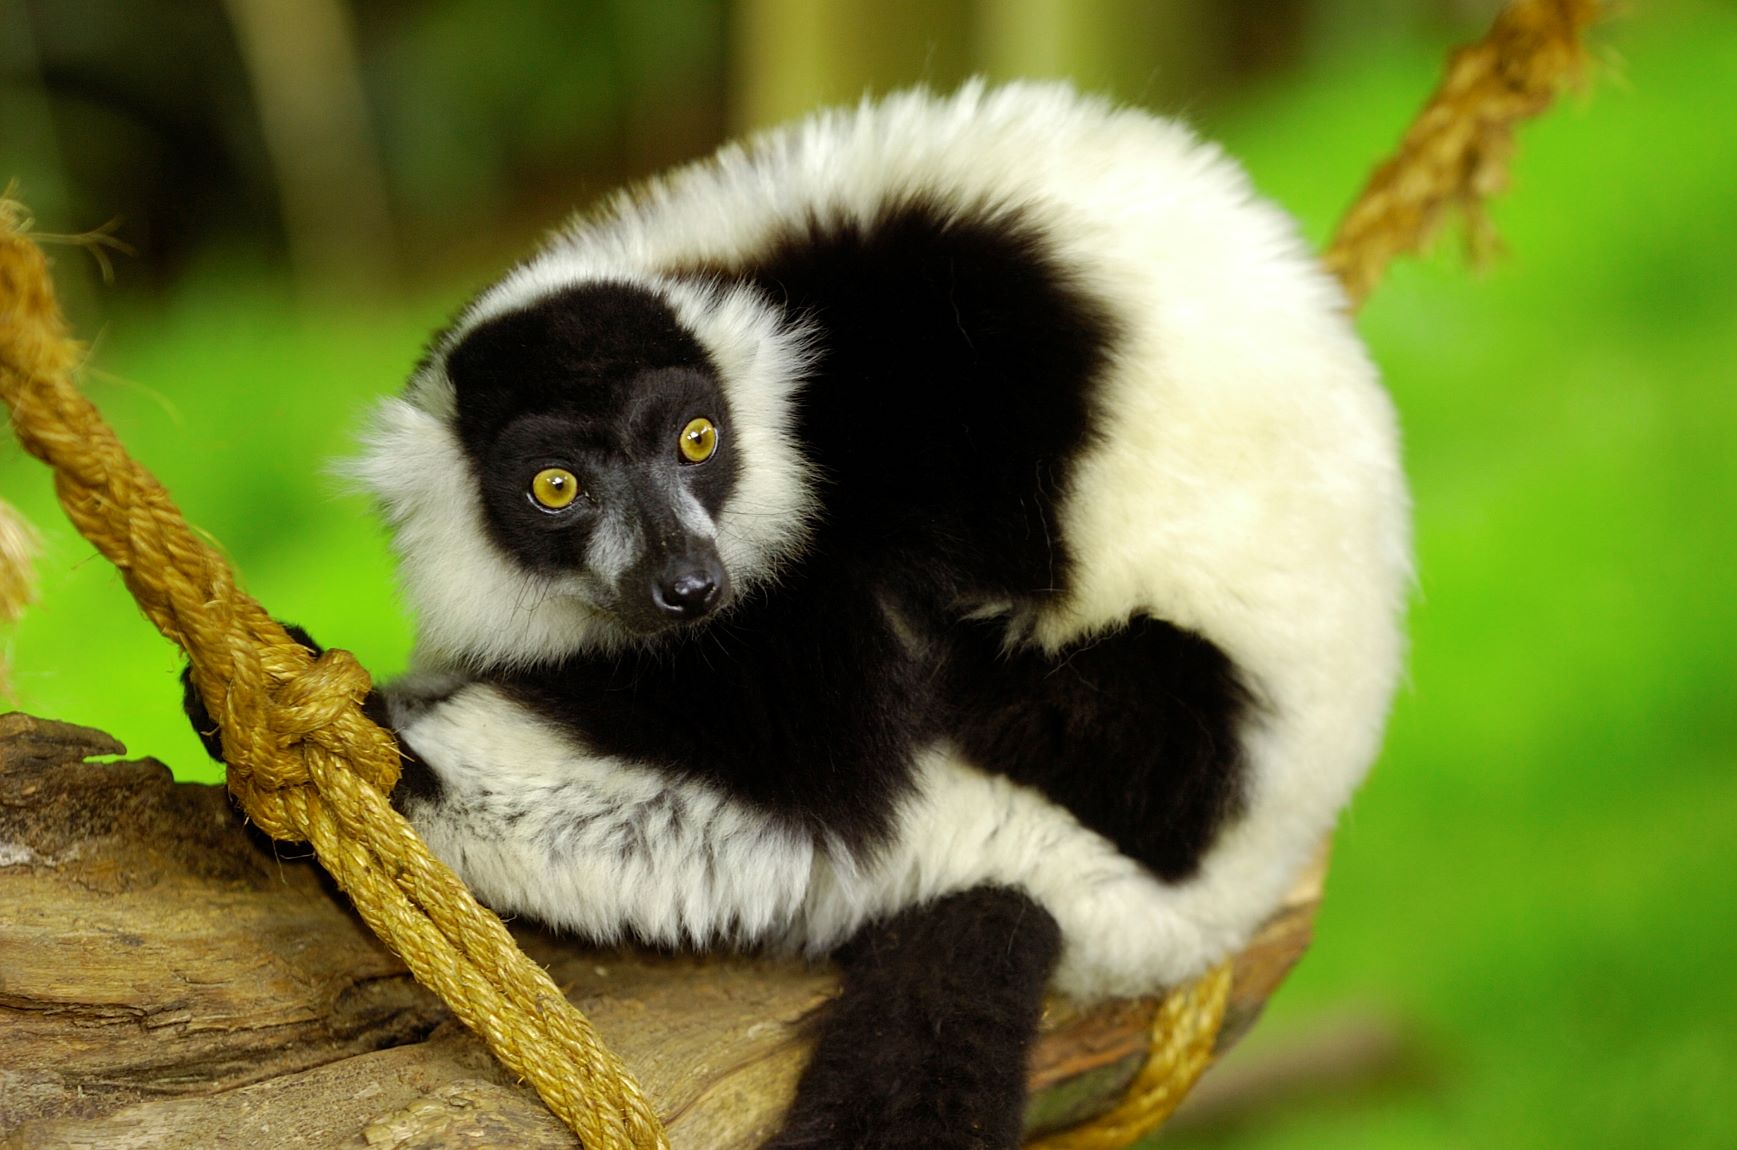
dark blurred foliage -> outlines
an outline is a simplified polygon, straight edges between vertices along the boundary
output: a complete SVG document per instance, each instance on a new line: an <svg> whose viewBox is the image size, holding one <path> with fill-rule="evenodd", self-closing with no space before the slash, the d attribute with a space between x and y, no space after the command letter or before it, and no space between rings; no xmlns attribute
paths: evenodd
<svg viewBox="0 0 1737 1150"><path fill-rule="evenodd" d="M336 230L358 265L376 261L404 282L461 277L517 251L562 216L621 183L707 152L728 134L811 106L920 81L946 88L971 74L1062 73L1135 102L1198 113L1291 66L1309 44L1415 34L1421 24L1459 35L1486 17L1495 0L1081 0L1077 3L950 0L607 0L506 3L478 0L0 0L0 156L48 231L78 231L117 217L138 258L122 262L118 286L123 297L157 296L207 256L268 271L297 264L296 175L327 184L319 227ZM351 161L331 175L303 171L314 147L275 157L262 126L274 113L257 48L251 59L241 24L263 20L265 44L311 54L300 73L311 78L353 72L359 97ZM317 13L330 13L343 42L295 41ZM384 189L378 222L362 210L368 184ZM342 237L343 207L357 204L359 235ZM291 84L277 90L279 108L306 96ZM304 280L330 278L329 269L300 269Z"/></svg>
<svg viewBox="0 0 1737 1150"><path fill-rule="evenodd" d="M148 257L127 263L122 285L157 290L171 282L198 246L214 242L259 245L263 254L280 254L258 222L279 217L274 185L259 134L246 76L221 4L166 0L56 0L45 4L0 3L0 120L6 131L6 175L19 180L24 194L50 230L67 230L122 218L127 241Z"/></svg>
<svg viewBox="0 0 1737 1150"><path fill-rule="evenodd" d="M723 0L660 0L656 4L389 0L346 7L374 154L388 189L395 259L411 275L447 269L480 246L492 257L501 239L478 240L503 225L525 235L621 180L703 152L720 140L725 128ZM201 0L0 0L0 156L49 230L78 230L117 216L140 257L123 265L120 289L159 293L211 248L266 264L282 264L290 254L283 223L282 178L261 135L260 103L232 17L242 5ZM280 4L278 18L296 20L295 4Z"/></svg>
<svg viewBox="0 0 1737 1150"><path fill-rule="evenodd" d="M683 0L500 4L487 0L451 0L438 4L403 1L358 8L361 59L409 262L440 261L442 247L493 248L486 235L494 219L516 222L515 232L533 232L623 181L708 151L725 134L723 0Z"/></svg>

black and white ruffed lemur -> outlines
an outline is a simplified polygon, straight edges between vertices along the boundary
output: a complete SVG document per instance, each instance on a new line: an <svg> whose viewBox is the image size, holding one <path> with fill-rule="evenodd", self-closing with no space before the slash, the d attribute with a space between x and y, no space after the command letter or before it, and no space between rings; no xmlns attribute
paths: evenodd
<svg viewBox="0 0 1737 1150"><path fill-rule="evenodd" d="M1400 618L1409 580L1408 514L1392 408L1346 319L1346 302L1280 212L1257 198L1234 163L1178 125L1047 85L970 86L948 99L914 91L777 129L637 189L573 224L473 300L431 347L401 396L382 403L354 471L384 505L419 634L411 672L376 698L409 758L394 801L488 904L593 938L686 947L772 947L840 958L844 984L775 1147L1005 1148L1019 1142L1024 1062L1046 988L1083 999L1145 994L1195 975L1242 945L1320 844L1375 754L1401 662Z"/></svg>

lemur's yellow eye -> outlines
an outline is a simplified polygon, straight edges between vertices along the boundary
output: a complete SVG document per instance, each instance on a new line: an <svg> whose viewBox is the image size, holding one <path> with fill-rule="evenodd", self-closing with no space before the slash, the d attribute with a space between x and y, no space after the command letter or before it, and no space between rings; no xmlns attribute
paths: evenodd
<svg viewBox="0 0 1737 1150"><path fill-rule="evenodd" d="M701 463L712 457L718 446L718 431L714 424L708 419L702 417L691 420L683 429L680 436L680 452L687 461L694 463Z"/></svg>
<svg viewBox="0 0 1737 1150"><path fill-rule="evenodd" d="M561 510L572 504L580 491L578 480L573 473L563 468L551 467L538 472L532 481L530 493L534 501L541 507L548 510Z"/></svg>

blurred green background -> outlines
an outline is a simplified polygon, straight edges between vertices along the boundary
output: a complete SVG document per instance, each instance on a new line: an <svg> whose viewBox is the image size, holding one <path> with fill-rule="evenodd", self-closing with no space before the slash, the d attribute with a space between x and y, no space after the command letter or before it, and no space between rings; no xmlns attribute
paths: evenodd
<svg viewBox="0 0 1737 1150"><path fill-rule="evenodd" d="M1417 508L1419 575L1411 666L1384 756L1340 830L1316 945L1253 1036L1207 1083L1221 1088L1154 1143L1198 1147L1737 1146L1737 927L1731 890L1737 871L1737 531L1737 6L1712 0L1636 3L1596 32L1597 82L1522 134L1511 193L1493 211L1511 253L1483 273L1467 271L1450 236L1432 258L1398 267L1359 320L1403 412ZM815 103L920 80L946 87L968 73L1061 75L1189 120L1226 144L1318 243L1434 83L1445 48L1482 30L1494 3L1319 0L1230 3L704 0L562 4L0 1L0 178L17 177L43 232L73 233L116 217L138 255L118 261L113 287L76 248L54 250L73 322L95 345L85 383L130 446L228 553L269 608L390 676L409 647L383 540L366 503L329 476L370 403L399 384L431 328L560 216L613 186ZM64 526L39 465L0 444L0 491L43 530L42 598L6 638L13 702L32 711L103 727L192 780L216 778L177 712L177 655L138 618L115 574Z"/></svg>

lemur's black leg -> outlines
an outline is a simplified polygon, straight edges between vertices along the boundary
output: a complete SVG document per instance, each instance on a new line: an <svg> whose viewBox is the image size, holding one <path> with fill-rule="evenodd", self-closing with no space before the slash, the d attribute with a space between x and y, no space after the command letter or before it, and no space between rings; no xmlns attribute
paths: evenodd
<svg viewBox="0 0 1737 1150"><path fill-rule="evenodd" d="M215 761L224 762L218 726L192 681L190 667L182 670L183 708L208 755ZM392 796L393 804L402 809L404 798L412 794L425 795L437 790L437 784L428 769L409 752L403 741L398 739L402 761L400 778ZM396 737L384 696L378 688L372 688L363 703L362 710L367 717ZM318 657L326 651L303 627L279 621L291 638Z"/></svg>
<svg viewBox="0 0 1737 1150"><path fill-rule="evenodd" d="M818 1042L782 1131L767 1143L767 1150L1011 1150L1020 1144L1027 1056L1041 1011L1043 989L1059 953L1059 931L1053 918L1025 895L1007 888L983 887L952 895L864 929L838 955L844 974L843 992L824 1019Z"/></svg>

